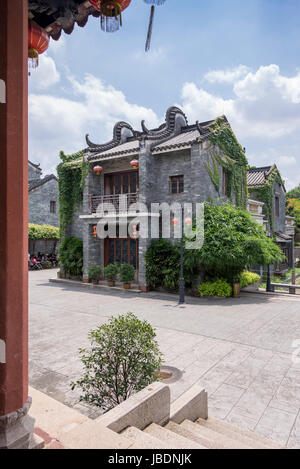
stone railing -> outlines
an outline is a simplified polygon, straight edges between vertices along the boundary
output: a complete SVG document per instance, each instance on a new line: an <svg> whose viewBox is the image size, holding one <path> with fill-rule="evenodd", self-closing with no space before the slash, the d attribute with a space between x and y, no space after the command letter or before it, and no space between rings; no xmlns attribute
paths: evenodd
<svg viewBox="0 0 300 469"><path fill-rule="evenodd" d="M122 207L120 208L120 203L123 204L125 200L128 210L129 206L138 202L138 193L129 193L127 194L117 195L92 196L91 194L89 197L88 212L89 214L102 213L103 209L107 208L109 204L115 207L116 212L122 211ZM126 197L124 200L124 196Z"/></svg>

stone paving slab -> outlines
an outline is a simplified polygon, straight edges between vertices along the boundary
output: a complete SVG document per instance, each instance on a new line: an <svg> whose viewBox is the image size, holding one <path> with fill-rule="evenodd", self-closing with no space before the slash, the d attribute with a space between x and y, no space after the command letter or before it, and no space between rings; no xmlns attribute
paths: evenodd
<svg viewBox="0 0 300 469"><path fill-rule="evenodd" d="M300 365L292 362L293 341L300 338L300 300L295 298L249 294L238 299L210 300L187 298L186 305L178 306L176 296L156 293L113 292L48 282L49 271L34 271L29 274L30 286L30 383L35 388L79 411L84 415L96 419L102 411L79 402L79 391L71 391L70 382L81 376L81 364L78 358L78 348L90 345L87 337L90 330L106 322L110 316L133 311L139 318L148 320L157 330L157 336L166 364L180 369L184 373L178 381L170 385L172 402L195 383L206 387L209 395L209 414L259 433L291 448L300 448Z"/></svg>

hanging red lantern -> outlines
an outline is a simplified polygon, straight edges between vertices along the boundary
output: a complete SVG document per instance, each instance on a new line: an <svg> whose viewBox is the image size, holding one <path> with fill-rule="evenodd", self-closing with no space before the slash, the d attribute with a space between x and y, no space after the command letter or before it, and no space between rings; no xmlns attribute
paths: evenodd
<svg viewBox="0 0 300 469"><path fill-rule="evenodd" d="M135 159L131 161L130 164L133 169L136 170L139 168L139 161Z"/></svg>
<svg viewBox="0 0 300 469"><path fill-rule="evenodd" d="M97 238L97 226L93 226L93 234L94 238Z"/></svg>
<svg viewBox="0 0 300 469"><path fill-rule="evenodd" d="M132 0L89 0L92 5L101 13L100 22L101 20L101 29L106 32L114 32L118 30L122 25L122 11L128 7Z"/></svg>
<svg viewBox="0 0 300 469"><path fill-rule="evenodd" d="M185 221L186 225L189 226L192 224L192 219L190 218L186 218Z"/></svg>
<svg viewBox="0 0 300 469"><path fill-rule="evenodd" d="M39 59L39 55L43 53L48 49L50 38L46 31L33 21L29 21L28 26L28 60L29 68L35 69L38 65Z"/></svg>
<svg viewBox="0 0 300 469"><path fill-rule="evenodd" d="M172 218L172 223L174 226L178 224L179 220L175 218L173 220Z"/></svg>
<svg viewBox="0 0 300 469"><path fill-rule="evenodd" d="M103 170L104 169L100 166L98 165L93 168L94 173L98 174L97 175L97 176L101 175L101 174Z"/></svg>

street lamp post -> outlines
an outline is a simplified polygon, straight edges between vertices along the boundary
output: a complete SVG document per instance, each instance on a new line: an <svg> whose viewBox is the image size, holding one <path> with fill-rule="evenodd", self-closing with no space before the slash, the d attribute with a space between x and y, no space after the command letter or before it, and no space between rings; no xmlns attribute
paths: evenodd
<svg viewBox="0 0 300 469"><path fill-rule="evenodd" d="M184 222L183 217L184 219L184 212L182 207L181 224L182 224L181 235L181 246L180 265L180 273L179 292L179 304L184 304L185 300L185 290L184 292L185 286L184 276L183 263L183 247L184 227Z"/></svg>

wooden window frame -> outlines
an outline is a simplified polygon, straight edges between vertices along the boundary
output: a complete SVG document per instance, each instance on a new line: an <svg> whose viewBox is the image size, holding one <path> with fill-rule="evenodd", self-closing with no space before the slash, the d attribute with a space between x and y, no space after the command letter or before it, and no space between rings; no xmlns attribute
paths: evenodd
<svg viewBox="0 0 300 469"><path fill-rule="evenodd" d="M50 213L52 214L56 214L56 201L50 201Z"/></svg>
<svg viewBox="0 0 300 469"><path fill-rule="evenodd" d="M169 177L169 190L170 194L174 195L179 194L183 194L184 192L184 175L174 175ZM173 183L176 182L176 192L173 191ZM180 186L182 182L182 186L183 184L182 190L180 190Z"/></svg>

